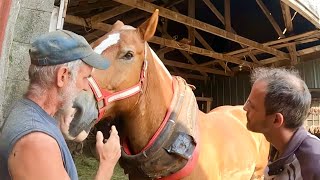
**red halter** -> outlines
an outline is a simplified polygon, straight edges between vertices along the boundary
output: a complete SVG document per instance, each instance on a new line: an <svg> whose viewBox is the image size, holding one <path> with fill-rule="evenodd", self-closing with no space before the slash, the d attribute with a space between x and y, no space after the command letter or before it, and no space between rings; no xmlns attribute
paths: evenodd
<svg viewBox="0 0 320 180"><path fill-rule="evenodd" d="M129 88L116 92L113 93L109 91L103 89L98 85L93 77L89 77L88 80L89 80L89 84L95 96L98 106L98 110L99 112L97 121L101 120L105 112L106 108L109 102L110 103L119 100L125 99L134 95L140 92L142 92L143 88L142 87L146 76L147 66L146 53L147 55L147 44L145 43L144 61L140 75L140 79L139 82L135 85ZM101 102L103 103L101 105L100 101Z"/></svg>

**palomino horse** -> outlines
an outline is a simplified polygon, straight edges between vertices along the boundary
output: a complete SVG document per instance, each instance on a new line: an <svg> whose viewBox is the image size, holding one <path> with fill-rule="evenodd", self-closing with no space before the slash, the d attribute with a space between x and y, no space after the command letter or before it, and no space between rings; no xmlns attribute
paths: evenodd
<svg viewBox="0 0 320 180"><path fill-rule="evenodd" d="M158 21L158 9L148 20L136 29L125 25L120 21L116 22L109 33L95 41L92 45L93 49L107 58L111 61L111 66L106 70L94 70L89 80L98 102L99 114L99 119L106 117L121 117L120 138L123 146L120 164L129 175L129 179L205 179L218 180L222 179L233 180L263 179L263 172L268 160L269 145L263 135L250 132L246 129L246 115L241 106L225 106L219 107L206 114L199 110L192 90L182 78L171 76L157 56L148 45L147 41L154 36ZM86 97L94 98L90 91ZM84 110L88 104L80 104ZM74 119L75 122L83 121L78 119Z"/></svg>

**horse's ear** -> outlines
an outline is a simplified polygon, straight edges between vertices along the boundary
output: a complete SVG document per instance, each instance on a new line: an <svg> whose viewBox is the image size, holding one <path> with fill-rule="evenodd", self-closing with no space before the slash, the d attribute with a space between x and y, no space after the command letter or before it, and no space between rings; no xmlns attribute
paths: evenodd
<svg viewBox="0 0 320 180"><path fill-rule="evenodd" d="M112 30L120 30L124 25L124 23L122 21L118 20L112 25Z"/></svg>
<svg viewBox="0 0 320 180"><path fill-rule="evenodd" d="M150 18L138 27L138 31L142 37L143 39L143 40L147 41L152 38L155 32L157 27L158 21L159 10L157 8Z"/></svg>

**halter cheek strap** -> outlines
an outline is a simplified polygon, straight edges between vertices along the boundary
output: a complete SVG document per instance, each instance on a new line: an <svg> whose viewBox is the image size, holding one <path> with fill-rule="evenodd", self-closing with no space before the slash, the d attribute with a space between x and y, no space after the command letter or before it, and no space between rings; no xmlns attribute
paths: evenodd
<svg viewBox="0 0 320 180"><path fill-rule="evenodd" d="M135 85L129 88L116 92L111 92L103 89L98 85L96 81L93 77L89 77L88 79L91 89L95 96L96 102L97 100L98 110L99 112L97 121L101 120L105 112L106 108L108 104L109 103L127 98L137 94L137 93L142 92L143 88L142 88L146 75L147 68L148 66L146 57L147 51L147 43L145 43L144 60L142 68L140 75L140 79L138 83Z"/></svg>

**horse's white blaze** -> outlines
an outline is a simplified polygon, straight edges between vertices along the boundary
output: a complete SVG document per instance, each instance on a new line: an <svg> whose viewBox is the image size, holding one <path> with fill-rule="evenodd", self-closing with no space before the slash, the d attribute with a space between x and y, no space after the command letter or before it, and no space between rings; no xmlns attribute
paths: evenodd
<svg viewBox="0 0 320 180"><path fill-rule="evenodd" d="M157 55L152 49L152 48L149 47L150 51L151 51L152 55L156 61L157 63L158 61L158 63L162 68L170 79L172 80L172 76L171 75L167 69L164 65L162 61L161 61Z"/></svg>
<svg viewBox="0 0 320 180"><path fill-rule="evenodd" d="M95 52L99 54L101 54L104 50L113 45L117 44L120 39L120 34L118 33L113 33L115 34L111 34L97 46L94 49Z"/></svg>

